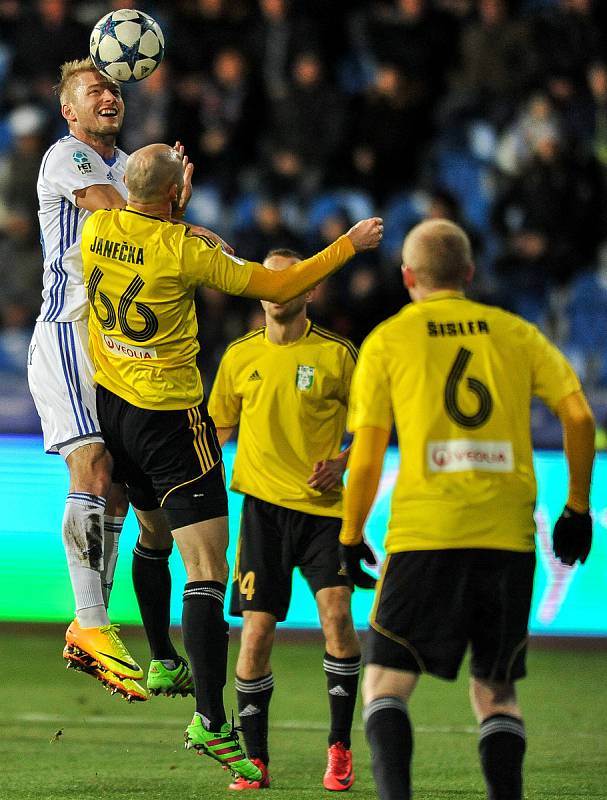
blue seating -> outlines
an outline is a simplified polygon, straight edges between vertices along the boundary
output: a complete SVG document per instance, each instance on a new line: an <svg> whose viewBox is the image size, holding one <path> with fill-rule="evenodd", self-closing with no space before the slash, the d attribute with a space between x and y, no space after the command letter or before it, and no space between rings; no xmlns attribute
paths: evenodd
<svg viewBox="0 0 607 800"><path fill-rule="evenodd" d="M591 379L602 385L607 385L607 282L600 280L596 272L586 272L572 282L570 298L567 307L567 313L569 324L569 333L563 347L576 366L580 368L583 378Z"/></svg>
<svg viewBox="0 0 607 800"><path fill-rule="evenodd" d="M398 193L389 199L383 211L384 227L384 233L381 248L382 252L390 259L397 258L402 246L404 237L409 230L424 218L427 207L427 199L419 193Z"/></svg>
<svg viewBox="0 0 607 800"><path fill-rule="evenodd" d="M493 188L490 169L486 163L466 150L444 147L437 150L436 157L436 182L453 193L459 201L464 219L478 230L484 230L489 227Z"/></svg>

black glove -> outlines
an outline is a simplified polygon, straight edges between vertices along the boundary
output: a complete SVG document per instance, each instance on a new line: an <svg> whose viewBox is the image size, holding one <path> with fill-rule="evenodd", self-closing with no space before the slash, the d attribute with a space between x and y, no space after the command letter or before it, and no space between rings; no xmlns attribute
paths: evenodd
<svg viewBox="0 0 607 800"><path fill-rule="evenodd" d="M377 581L374 577L362 569L360 565L361 560L370 565L376 565L377 561L373 552L366 542L363 540L355 545L345 545L339 542L339 558L342 570L346 573L355 585L361 588L368 589L374 589Z"/></svg>
<svg viewBox="0 0 607 800"><path fill-rule="evenodd" d="M553 534L553 550L556 557L565 565L573 566L578 558L583 565L590 551L592 540L592 520L589 512L579 513L566 506L554 527Z"/></svg>

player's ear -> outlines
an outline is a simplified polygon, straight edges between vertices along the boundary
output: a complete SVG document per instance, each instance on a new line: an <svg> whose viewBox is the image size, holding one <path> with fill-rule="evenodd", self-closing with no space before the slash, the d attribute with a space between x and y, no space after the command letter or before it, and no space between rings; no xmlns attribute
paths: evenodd
<svg viewBox="0 0 607 800"><path fill-rule="evenodd" d="M403 282L405 286L408 290L415 287L416 281L415 274L410 267L403 263L401 266L401 270L403 278Z"/></svg>
<svg viewBox="0 0 607 800"><path fill-rule="evenodd" d="M169 198L171 202L177 202L179 199L179 194L180 194L178 185L175 183L170 186L169 191Z"/></svg>
<svg viewBox="0 0 607 800"><path fill-rule="evenodd" d="M475 264L471 262L468 266L466 272L464 276L464 284L468 284L471 282L475 272Z"/></svg>
<svg viewBox="0 0 607 800"><path fill-rule="evenodd" d="M310 290L306 293L305 298L306 303L312 302L316 298L320 284L318 284L315 286Z"/></svg>
<svg viewBox="0 0 607 800"><path fill-rule="evenodd" d="M61 113L64 118L69 122L73 122L77 119L72 107L71 103L66 103L61 105Z"/></svg>

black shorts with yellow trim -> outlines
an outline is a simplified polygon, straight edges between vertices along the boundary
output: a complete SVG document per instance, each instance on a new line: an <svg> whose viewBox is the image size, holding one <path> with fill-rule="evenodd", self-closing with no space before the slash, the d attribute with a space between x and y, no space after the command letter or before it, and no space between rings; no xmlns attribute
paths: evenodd
<svg viewBox="0 0 607 800"><path fill-rule="evenodd" d="M348 578L341 573L338 552L338 538L342 519L288 509L245 494L242 510L230 605L230 615L241 616L243 611L261 611L272 614L279 622L286 618L290 602L293 570L298 567L314 595L321 589L339 586L353 586Z"/></svg>
<svg viewBox="0 0 607 800"><path fill-rule="evenodd" d="M365 663L417 673L427 673L450 680L455 680L468 645L471 649L470 669L473 676L489 681L510 682L524 677L529 618L536 554L484 549L454 549L402 552L389 555L385 561L370 619L371 628L366 643Z"/></svg>
<svg viewBox="0 0 607 800"><path fill-rule="evenodd" d="M97 409L102 434L114 462L113 481L125 483L130 503L137 509L144 511L162 507L166 511L172 529L202 521L227 515L227 494L220 448L213 419L209 416L204 399L199 406L183 410L148 410L134 406L102 386L97 386Z"/></svg>

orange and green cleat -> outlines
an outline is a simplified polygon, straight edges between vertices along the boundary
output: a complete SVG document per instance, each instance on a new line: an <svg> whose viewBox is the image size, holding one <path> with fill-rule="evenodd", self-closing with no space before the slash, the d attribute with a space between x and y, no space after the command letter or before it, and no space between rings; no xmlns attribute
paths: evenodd
<svg viewBox="0 0 607 800"><path fill-rule="evenodd" d="M269 789L271 781L270 778L267 765L260 759L252 757L250 759L251 763L258 767L262 776L260 780L250 780L240 776L235 779L228 787L231 790L239 791L246 790Z"/></svg>
<svg viewBox="0 0 607 800"><path fill-rule="evenodd" d="M262 773L258 766L251 762L241 748L236 730L233 725L227 722L222 725L220 732L208 731L204 726L200 715L196 713L191 723L186 729L184 736L186 749L196 749L199 754L207 755L217 761L224 767L230 770L235 778L242 777L250 781L261 781Z"/></svg>
<svg viewBox="0 0 607 800"><path fill-rule="evenodd" d="M89 657L75 657L73 653L67 655L67 644L63 654L66 661L66 667L75 669L84 673L90 675L100 681L103 685L112 695L118 694L129 702L138 701L145 701L150 698L145 688L135 681L127 678L121 678L113 673L104 669L97 664Z"/></svg>
<svg viewBox="0 0 607 800"><path fill-rule="evenodd" d="M340 742L331 745L328 749L328 761L323 780L323 788L333 791L346 791L352 786L355 780L352 759L352 752L348 749Z"/></svg>
<svg viewBox="0 0 607 800"><path fill-rule="evenodd" d="M63 657L77 668L97 668L113 674L119 678L136 681L143 677L143 671L130 654L118 634L120 626L109 624L105 626L82 628L75 619L66 630L66 645L63 652Z"/></svg>

